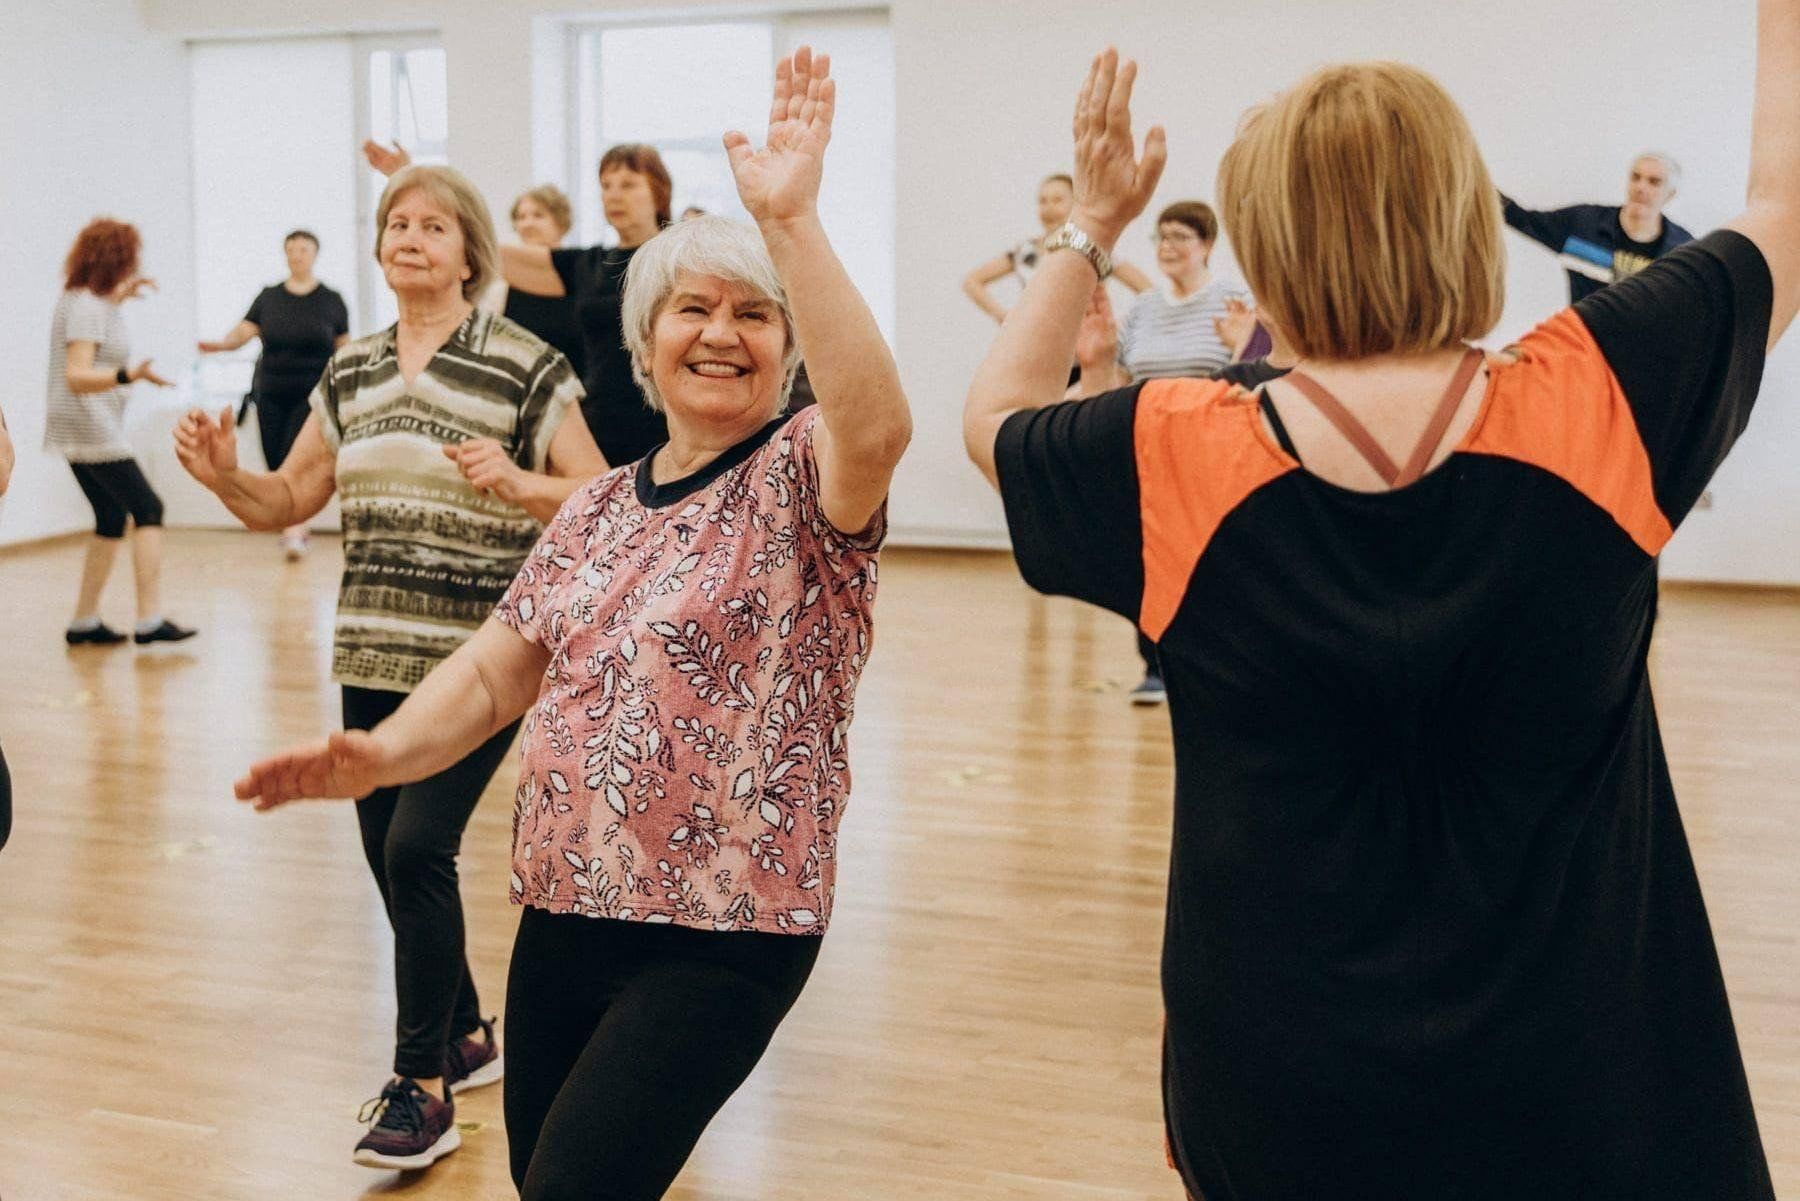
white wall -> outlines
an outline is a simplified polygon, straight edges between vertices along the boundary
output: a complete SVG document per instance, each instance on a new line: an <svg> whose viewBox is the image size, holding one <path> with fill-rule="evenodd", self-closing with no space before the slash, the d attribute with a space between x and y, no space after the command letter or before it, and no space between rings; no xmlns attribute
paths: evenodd
<svg viewBox="0 0 1800 1201"><path fill-rule="evenodd" d="M0 508L0 545L90 528L93 517L61 457L42 452L50 317L61 286L62 261L79 228L95 215L105 214L136 223L144 239L144 270L158 281L161 291L126 307L134 357L154 357L165 371L186 363L193 335L193 266L186 49L176 37L147 31L132 0L86 0L76 21L68 9L31 0L0 4L0 113L0 280L0 363L7 364L0 396L19 455L12 485ZM137 425L156 401L149 388L138 386L130 422Z"/></svg>
<svg viewBox="0 0 1800 1201"><path fill-rule="evenodd" d="M897 535L995 545L1004 539L998 503L963 459L957 421L963 394L993 328L957 291L965 270L1032 231L1035 181L1069 162L1068 123L1073 91L1093 50L1111 41L1143 62L1139 114L1170 126L1172 162L1157 202L1213 194L1213 173L1240 111L1323 61L1360 57L1402 58L1436 72L1463 101L1499 180L1526 201L1543 205L1618 199L1628 158L1644 145L1662 146L1685 161L1688 182L1671 215L1700 231L1735 213L1746 173L1753 0L1667 0L1652 6L1620 0L1515 0L1502 15L1477 0L1289 0L1278 5L1146 0L1126 6L1067 0L977 4L956 0L893 0L890 7L896 71L897 353L917 413L917 439L896 483L893 510ZM572 4L565 0L439 0L142 0L150 25L173 36L211 37L260 32L320 32L437 25L450 58L452 157L500 203L530 177L533 140L532 19L570 11L657 14L718 10L689 0ZM1771 362L1762 408L1746 441L1716 481L1713 510L1697 514L1667 555L1667 574L1800 584L1800 412L1800 337ZM1504 335L1515 334L1563 303L1560 275L1549 254L1515 241ZM1143 227L1127 234L1123 254L1143 264L1150 258Z"/></svg>

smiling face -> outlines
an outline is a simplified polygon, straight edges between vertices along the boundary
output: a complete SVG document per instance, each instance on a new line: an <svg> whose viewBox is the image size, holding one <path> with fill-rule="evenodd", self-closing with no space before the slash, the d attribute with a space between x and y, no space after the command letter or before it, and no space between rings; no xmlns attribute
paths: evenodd
<svg viewBox="0 0 1800 1201"><path fill-rule="evenodd" d="M601 173L599 177L602 204L606 221L623 239L646 238L655 232L657 225L656 198L648 175L628 167L616 166Z"/></svg>
<svg viewBox="0 0 1800 1201"><path fill-rule="evenodd" d="M454 213L419 188L409 188L396 197L381 232L377 255L387 283L398 294L420 299L461 296L462 281L471 277L463 231Z"/></svg>
<svg viewBox="0 0 1800 1201"><path fill-rule="evenodd" d="M290 276L299 279L304 279L310 277L314 268L318 252L317 246L311 239L297 236L288 238L284 244L284 251Z"/></svg>
<svg viewBox="0 0 1800 1201"><path fill-rule="evenodd" d="M1201 240L1198 234L1186 224L1178 221L1167 221L1160 224L1155 236L1158 268L1172 280L1187 280L1206 266L1212 245Z"/></svg>
<svg viewBox="0 0 1800 1201"><path fill-rule="evenodd" d="M1660 159L1647 156L1638 159L1632 164L1627 187L1627 203L1641 213L1647 215L1660 213L1673 196L1675 190L1669 169Z"/></svg>
<svg viewBox="0 0 1800 1201"><path fill-rule="evenodd" d="M1068 221L1073 209L1074 199L1071 185L1060 179L1046 179L1040 186L1037 199L1038 218L1046 231L1053 231Z"/></svg>
<svg viewBox="0 0 1800 1201"><path fill-rule="evenodd" d="M532 196L524 196L519 199L513 210L512 221L515 234L524 245L554 248L560 245L565 232L548 210Z"/></svg>
<svg viewBox="0 0 1800 1201"><path fill-rule="evenodd" d="M729 431L752 428L775 417L781 397L788 334L779 304L740 283L683 270L677 274L671 294L657 314L651 328L649 373L670 417Z"/></svg>

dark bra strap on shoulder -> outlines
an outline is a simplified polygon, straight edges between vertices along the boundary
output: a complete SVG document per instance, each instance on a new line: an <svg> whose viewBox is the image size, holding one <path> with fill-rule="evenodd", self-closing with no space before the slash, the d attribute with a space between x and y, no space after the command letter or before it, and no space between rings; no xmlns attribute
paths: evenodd
<svg viewBox="0 0 1800 1201"><path fill-rule="evenodd" d="M1297 462L1301 460L1290 434L1265 389L1258 393L1258 402L1260 410L1267 420L1281 449Z"/></svg>
<svg viewBox="0 0 1800 1201"><path fill-rule="evenodd" d="M1400 487L1414 482L1424 474L1459 406L1460 401L1484 360L1483 352L1471 347L1466 352L1450 384L1440 399L1432 416L1403 469L1399 468L1361 422L1333 395L1319 383L1299 371L1290 372L1285 378L1328 419L1390 487ZM1265 407L1276 424L1272 404Z"/></svg>

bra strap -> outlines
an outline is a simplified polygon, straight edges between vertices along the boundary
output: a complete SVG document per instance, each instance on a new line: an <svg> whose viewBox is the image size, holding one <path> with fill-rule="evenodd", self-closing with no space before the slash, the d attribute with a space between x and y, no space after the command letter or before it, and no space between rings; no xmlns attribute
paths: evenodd
<svg viewBox="0 0 1800 1201"><path fill-rule="evenodd" d="M1345 408L1338 399L1321 385L1300 371L1292 371L1285 378L1323 414L1365 459L1383 481L1392 486L1398 477L1399 470L1383 448L1379 445L1361 422Z"/></svg>
<svg viewBox="0 0 1800 1201"><path fill-rule="evenodd" d="M1485 355L1478 349L1472 347L1467 350L1455 375L1439 402L1437 408L1395 485L1404 486L1416 481L1425 473L1459 407L1460 402L1484 360Z"/></svg>

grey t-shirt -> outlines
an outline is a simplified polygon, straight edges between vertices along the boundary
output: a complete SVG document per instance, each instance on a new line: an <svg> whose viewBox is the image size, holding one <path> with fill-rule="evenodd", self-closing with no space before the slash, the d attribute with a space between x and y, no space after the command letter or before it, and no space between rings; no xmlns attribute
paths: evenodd
<svg viewBox="0 0 1800 1201"><path fill-rule="evenodd" d="M62 454L71 463L96 463L131 458L134 453L124 434L123 413L130 394L128 386L120 386L78 395L69 389L66 378L69 342L84 341L96 343L94 368L111 373L128 364L130 351L120 306L83 288L63 291L54 312L50 341L45 448Z"/></svg>

